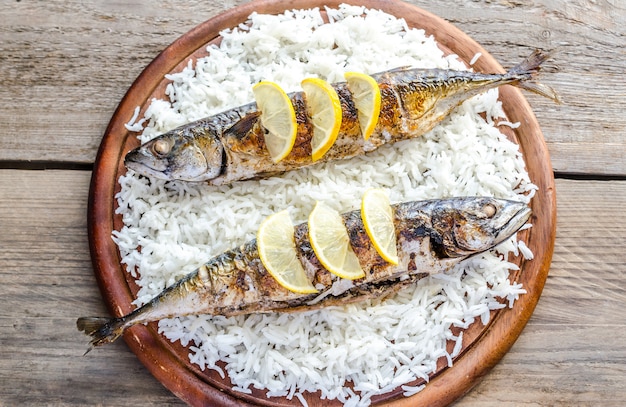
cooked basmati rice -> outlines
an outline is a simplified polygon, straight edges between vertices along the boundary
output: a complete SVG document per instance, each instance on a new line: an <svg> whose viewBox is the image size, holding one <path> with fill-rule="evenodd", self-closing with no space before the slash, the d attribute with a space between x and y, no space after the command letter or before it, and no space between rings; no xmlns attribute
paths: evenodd
<svg viewBox="0 0 626 407"><path fill-rule="evenodd" d="M469 65L472 66L475 64L482 55L482 53L478 52L478 54L477 52L471 60L470 59Z"/></svg>
<svg viewBox="0 0 626 407"><path fill-rule="evenodd" d="M121 192L116 196L125 227L113 233L124 263L140 288L135 304L139 306L213 256L252 238L262 218L287 207L294 221L303 222L318 199L343 212L358 207L362 193L372 186L387 189L393 202L457 196L493 196L529 202L536 188L529 179L518 147L499 132L493 120L504 115L495 89L464 103L438 127L423 137L384 147L368 155L344 161L317 165L265 180L248 181L222 187L147 179L130 172L120 178ZM512 238L495 251L476 256L445 274L427 277L392 298L293 314L278 313L232 317L193 316L160 321L159 332L189 348L189 360L203 369L215 369L223 379L227 375L235 391L249 393L253 388L266 390L268 397L284 396L306 406L307 392L320 392L322 399L335 399L347 406L368 405L372 397L401 387L407 397L420 391L441 357L451 365L462 347L463 335L453 336L451 327L466 328L478 318L488 324L491 310L509 306L525 291L520 284L509 281L509 272L518 268L505 260L509 252L520 250L526 258L533 258L529 249ZM298 90L301 79L312 76L340 82L345 71L375 72L401 66L467 69L455 56L445 56L422 30L408 28L405 21L376 10L344 5L336 9L326 9L330 22L324 25L319 9L288 11L281 15L251 14L249 24L223 32L220 46L209 46L210 56L188 64L182 71L168 76L167 101L154 99L139 123L135 113L128 128L137 131L147 122L141 136L142 143L176 126L252 100L251 85L260 80L275 80L287 90ZM445 350L448 340L455 343L452 355Z"/></svg>

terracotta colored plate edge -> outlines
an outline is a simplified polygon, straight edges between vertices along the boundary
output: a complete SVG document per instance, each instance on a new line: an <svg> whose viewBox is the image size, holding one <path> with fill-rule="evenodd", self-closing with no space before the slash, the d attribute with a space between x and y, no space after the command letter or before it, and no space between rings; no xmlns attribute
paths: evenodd
<svg viewBox="0 0 626 407"><path fill-rule="evenodd" d="M506 319L512 319L512 323L504 333L508 339L485 355L481 351L482 343L476 343L463 357L456 361L454 369L448 369L436 378L418 395L422 398L439 401L441 405L449 403L471 388L508 350L525 325L533 310L545 281L553 250L556 212L553 180L545 143L539 129L535 125L537 138L528 141L520 140L526 156L531 150L548 160L541 161L544 165L531 179L546 193L548 205L542 207L544 213L534 215L542 219L550 219L543 231L533 228L532 233L543 233L546 237L545 242L549 243L541 255L541 265L537 267L536 280L533 290L518 300L524 302L521 314L511 318L512 312L507 313L510 318L497 318L499 324ZM93 174L88 208L90 245L94 267L100 271L97 275L102 292L113 313L117 316L130 311L131 296L127 286L111 287L108 273L116 274L120 266L117 248L111 240L113 206L94 205L95 202L107 202L112 198L117 180L117 165L123 152L110 148L116 141L105 137L98 153L97 162L101 163ZM246 18L252 11L265 12L280 12L285 9L315 7L310 2L296 1L279 3L270 1L258 1L241 6L219 15L198 26L171 45L148 66L133 85L120 104L113 118L121 111L132 111L139 103L133 89L156 87L162 78L150 74L167 70L171 58L180 50L200 48L207 40L207 31L214 31L216 36L221 29L231 27L229 21L234 18ZM165 361L158 342L147 328L140 326L125 338L132 350L157 379L163 383L175 394L186 402L211 401L223 404L239 403L217 391L206 392L200 388L207 385L171 354ZM394 15L404 15L407 11L414 14L427 15L434 20L443 20L411 5L397 1L364 1L357 4L380 9ZM437 32L437 41L445 45L467 36L459 31L445 36ZM126 132L121 121L112 120L105 134L117 134ZM483 52L483 59L488 54L475 42L475 48L465 55L458 53L462 59L469 60L477 52ZM191 379L197 381L198 387L190 388L188 382L181 382L181 374L192 375ZM449 383L455 383L455 377L460 380L460 387L451 393ZM483 337L487 338L494 335L495 320ZM414 399L396 399L395 405L407 405ZM117 302L118 295L126 295L129 299L127 304ZM532 114L526 101L520 95L516 98L526 105L526 109ZM324 2L331 7L335 7L342 2ZM483 367L477 367L471 360L484 363ZM544 175L546 179L538 180L539 175ZM101 242L108 242L103 248ZM182 58L173 58L176 62Z"/></svg>

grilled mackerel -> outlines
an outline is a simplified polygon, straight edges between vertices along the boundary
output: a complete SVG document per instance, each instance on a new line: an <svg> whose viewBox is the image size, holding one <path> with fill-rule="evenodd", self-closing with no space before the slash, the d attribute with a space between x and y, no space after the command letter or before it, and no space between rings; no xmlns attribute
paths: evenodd
<svg viewBox="0 0 626 407"><path fill-rule="evenodd" d="M365 274L364 278L350 281L336 278L324 269L316 257L308 238L307 224L296 225L294 234L297 254L312 284L320 291L316 294L300 294L292 292L279 285L267 271L260 260L255 240L217 256L171 286L167 288L151 301L127 315L117 318L78 318L77 327L92 337L91 347L114 341L128 328L134 325L177 316L204 314L229 316L243 314L280 311L290 312L344 304L389 295L429 274L444 272L466 258L490 249L512 236L529 218L531 211L525 204L507 200L488 198L453 198L442 200L416 201L393 205L399 264L392 265L381 258L371 243L364 228L359 211L348 212L342 216L350 237L350 242Z"/></svg>
<svg viewBox="0 0 626 407"><path fill-rule="evenodd" d="M287 157L278 163L273 162L265 146L263 127L255 103L247 104L183 126L163 134L128 153L125 158L125 165L140 174L166 180L204 181L214 185L226 184L241 180L271 176L312 164L311 151L312 125L307 113L306 99L302 91L289 94L296 113L297 135L295 146ZM379 85L382 101L377 126L367 142L362 137L357 113L350 90L345 82L333 84L342 105L342 120L339 135L335 143L318 162L349 158L372 151L383 145L420 136L429 131L463 101L492 88L510 84L541 94L558 102L558 95L550 88L533 80L541 64L548 58L547 54L537 51L505 74L487 74L450 70L396 69L373 75Z"/></svg>

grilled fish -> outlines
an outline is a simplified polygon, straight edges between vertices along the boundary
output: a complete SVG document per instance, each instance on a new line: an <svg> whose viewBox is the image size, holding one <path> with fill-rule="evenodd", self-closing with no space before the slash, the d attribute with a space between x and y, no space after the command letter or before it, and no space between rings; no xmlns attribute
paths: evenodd
<svg viewBox="0 0 626 407"><path fill-rule="evenodd" d="M277 283L264 267L259 257L256 240L251 240L243 245L215 257L163 291L151 301L127 315L117 318L78 318L77 328L91 336L91 347L114 341L128 328L134 325L172 317L196 314L204 314L228 316L279 311L290 312L344 304L389 295L429 274L444 272L468 257L490 249L512 236L529 218L531 211L525 204L508 200L478 197L408 202L393 205L399 263L395 266L383 260L370 242L361 219L360 211L348 212L342 216L350 237L350 242L366 275L358 280L345 280L334 277L320 264L310 244L307 223L295 226L294 231L297 255L313 285L320 291L316 294L301 294L289 291Z"/></svg>
<svg viewBox="0 0 626 407"><path fill-rule="evenodd" d="M163 134L131 151L125 156L125 166L140 174L166 180L205 181L214 185L228 184L240 180L267 177L312 164L311 150L312 124L307 114L306 99L302 91L288 94L296 112L297 136L294 147L286 158L277 163L273 162L265 146L263 127L255 103L247 104L183 126ZM536 50L531 56L505 74L487 74L437 69L396 69L372 75L379 85L382 100L378 123L372 135L367 141L363 139L353 98L345 81L333 84L342 105L342 120L339 135L333 146L319 161L326 161L348 158L375 150L382 145L420 136L429 131L463 101L487 90L506 84L511 84L540 94L558 102L558 97L552 89L533 80L540 66L549 56Z"/></svg>

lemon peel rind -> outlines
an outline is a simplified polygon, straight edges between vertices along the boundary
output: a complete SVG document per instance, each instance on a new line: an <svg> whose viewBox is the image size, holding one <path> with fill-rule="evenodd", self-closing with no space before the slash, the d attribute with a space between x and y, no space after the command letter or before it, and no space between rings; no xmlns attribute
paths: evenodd
<svg viewBox="0 0 626 407"><path fill-rule="evenodd" d="M344 76L346 79L348 86L352 93L362 134L364 140L368 140L373 133L379 121L382 99L380 88L375 79L369 75L358 72L345 72ZM373 90L374 97L373 110L369 114L365 114L360 107L358 102L358 98L354 96L354 92L353 89L356 85L355 81L367 82ZM363 125L363 116L370 117L370 119L367 125Z"/></svg>
<svg viewBox="0 0 626 407"><path fill-rule="evenodd" d="M368 216L366 214L366 203L370 194L382 194L388 206L390 215L391 228L393 231L392 242L396 244L396 236L395 225L393 225L393 210L389 202L387 194L383 191L379 189L370 189L364 193L361 204L361 216L365 230L372 244L380 256L386 261L394 265L398 265L399 261L397 250L393 253L389 253L387 249L383 249L379 239L377 239L376 232L374 231ZM393 246L394 250L397 246Z"/></svg>
<svg viewBox="0 0 626 407"><path fill-rule="evenodd" d="M286 289L295 293L308 294L317 293L318 291L310 282L302 265L297 257L293 232L290 239L286 236L286 240L291 240L290 248L293 248L293 257L288 264L295 264L296 270L291 270L291 274L296 274L299 281L303 283L305 280L307 284L295 284L285 279L283 275L276 271L276 267L266 255L265 244L262 235L270 223L275 221L280 217L287 217L291 224L291 219L287 210L285 210L269 216L262 222L257 233L257 249L261 262L270 275L275 279L277 283Z"/></svg>
<svg viewBox="0 0 626 407"><path fill-rule="evenodd" d="M365 273L362 269L359 261L350 244L348 236L347 243L347 248L348 256L353 256L352 262L358 264L360 273L350 272L345 272L339 267L337 267L329 262L325 253L320 249L319 244L316 243L316 226L312 225L311 220L316 213L316 209L326 207L323 209L332 211L338 215L338 213L322 202L318 202L309 216L309 239L314 252L321 265L328 271L338 277L351 280L354 280L365 277ZM345 260L342 266L348 262ZM346 237L348 234L346 229L346 231Z"/></svg>
<svg viewBox="0 0 626 407"><path fill-rule="evenodd" d="M274 163L278 163L288 156L292 150L295 144L297 136L297 124L295 110L290 98L280 86L274 82L268 81L261 81L253 86L253 92L258 108L261 113L261 123L268 131L266 138L266 147L271 158ZM267 120L264 120L264 116L274 114L276 112L268 112L264 111L255 91L263 86L267 86L271 88L275 94L274 96L278 96L283 102L283 106L287 108L291 129L288 135L278 135L269 128ZM274 151L269 147L271 143L267 142L268 135L272 137L275 137L288 140L285 147L278 152Z"/></svg>
<svg viewBox="0 0 626 407"><path fill-rule="evenodd" d="M312 94L313 87L314 87L322 91L327 96L330 107L334 117L333 125L326 138L324 143L320 143L320 147L312 146L312 153L311 157L313 162L320 160L330 149L335 143L340 131L342 119L342 113L341 102L335 89L327 82L318 78L306 78L301 83L301 85L307 98ZM311 103L307 102L308 112L312 122L316 112L311 112L310 109ZM315 138L315 126L313 138ZM308 87L309 92L306 91Z"/></svg>

